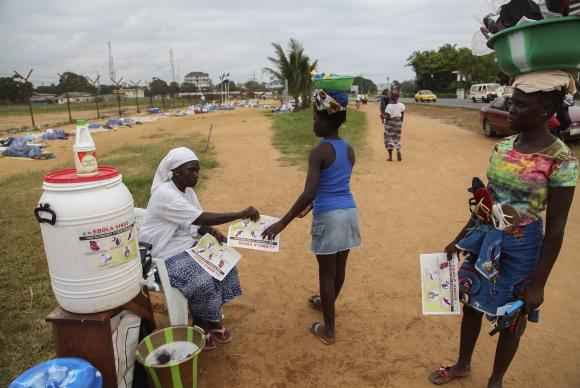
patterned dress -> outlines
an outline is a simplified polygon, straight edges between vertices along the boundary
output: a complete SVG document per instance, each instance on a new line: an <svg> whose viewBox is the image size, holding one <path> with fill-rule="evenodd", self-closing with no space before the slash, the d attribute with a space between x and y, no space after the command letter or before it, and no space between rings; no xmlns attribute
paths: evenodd
<svg viewBox="0 0 580 388"><path fill-rule="evenodd" d="M395 103L389 102L386 106L385 111L384 134L384 143L387 150L401 150L401 137L403 121L402 119L402 115L405 110L405 105L397 102ZM390 117L389 118L385 117L387 113Z"/></svg>
<svg viewBox="0 0 580 388"><path fill-rule="evenodd" d="M578 175L578 161L567 146L559 138L550 146L540 152L528 154L518 152L514 147L517 135L505 139L496 146L492 154L487 174L489 183L488 187L492 194L495 202L511 206L518 211L520 218L517 234L499 230L487 224L477 223L456 246L461 249L472 254L464 261L459 273L461 285L467 284L468 306L494 317L498 308L515 299L515 293L525 283L536 268L543 244L543 228L542 214L546 209L549 188L560 187L575 187Z"/></svg>
<svg viewBox="0 0 580 388"><path fill-rule="evenodd" d="M221 321L222 313L222 306L242 294L237 268L234 268L221 282L217 280L210 275L190 257L188 253L183 252L166 260L167 267L171 285L180 290L187 299L189 303L189 307L193 320L201 320L215 322Z"/></svg>

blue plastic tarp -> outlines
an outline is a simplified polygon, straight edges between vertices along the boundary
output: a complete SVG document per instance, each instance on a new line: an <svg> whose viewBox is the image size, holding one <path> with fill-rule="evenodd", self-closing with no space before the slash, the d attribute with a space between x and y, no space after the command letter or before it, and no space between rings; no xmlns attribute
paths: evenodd
<svg viewBox="0 0 580 388"><path fill-rule="evenodd" d="M27 144L31 141L31 136L24 136L20 137L15 137L12 141L8 147L3 153L4 156L21 157L26 157L30 158L37 157L42 155L42 150L40 146Z"/></svg>
<svg viewBox="0 0 580 388"><path fill-rule="evenodd" d="M79 358L58 358L41 363L36 365L19 376L9 385L9 388L102 388L103 383L101 374L91 363Z"/></svg>

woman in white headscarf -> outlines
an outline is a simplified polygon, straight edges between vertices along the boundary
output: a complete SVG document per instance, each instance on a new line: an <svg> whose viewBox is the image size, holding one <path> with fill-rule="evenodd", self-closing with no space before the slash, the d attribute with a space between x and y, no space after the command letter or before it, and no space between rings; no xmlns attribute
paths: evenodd
<svg viewBox="0 0 580 388"><path fill-rule="evenodd" d="M207 349L215 349L216 343L226 343L231 341L231 334L223 326L221 309L223 305L241 294L241 289L238 274L235 268L220 282L212 277L188 256L185 250L191 248L202 235L210 233L223 243L226 238L211 226L228 223L240 219L248 218L254 220L259 219L259 212L251 206L239 212L223 213L212 213L204 211L193 189L197 185L200 169L199 160L193 151L183 146L171 150L160 163L155 175L151 189L151 194L143 224L140 230L140 240L152 244L152 256L165 259L172 287L179 289L188 299L192 318L209 333Z"/></svg>

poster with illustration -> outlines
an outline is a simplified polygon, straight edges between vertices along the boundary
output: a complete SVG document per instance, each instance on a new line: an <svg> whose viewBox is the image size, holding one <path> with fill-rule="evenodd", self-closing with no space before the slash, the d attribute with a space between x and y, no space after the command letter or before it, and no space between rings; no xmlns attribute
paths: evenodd
<svg viewBox="0 0 580 388"><path fill-rule="evenodd" d="M256 222L246 219L231 224L228 230L228 246L233 247L244 248L270 252L279 252L280 246L280 234L274 240L270 240L262 238L262 234L265 229L279 220L280 219L271 216L261 215L259 220Z"/></svg>
<svg viewBox="0 0 580 388"><path fill-rule="evenodd" d="M101 225L85 229L79 230L79 240L83 246L84 255L94 259L97 267L104 268L110 268L124 264L139 257L138 241L136 234L136 230L134 221L129 221L125 222L115 223Z"/></svg>
<svg viewBox="0 0 580 388"><path fill-rule="evenodd" d="M431 254L421 254L420 259L422 294L422 309L424 315L460 315L459 289L458 284L458 258L455 256L452 260L448 260L446 253L433 253Z"/></svg>
<svg viewBox="0 0 580 388"><path fill-rule="evenodd" d="M241 256L238 252L226 245L221 245L216 238L209 234L205 234L192 249L185 250L206 272L219 281L223 280L232 269L239 263Z"/></svg>

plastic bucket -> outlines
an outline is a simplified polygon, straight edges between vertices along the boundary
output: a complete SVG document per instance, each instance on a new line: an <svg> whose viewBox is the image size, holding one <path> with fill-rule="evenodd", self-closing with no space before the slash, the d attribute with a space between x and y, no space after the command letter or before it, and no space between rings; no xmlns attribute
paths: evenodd
<svg viewBox="0 0 580 388"><path fill-rule="evenodd" d="M155 388L196 388L198 381L198 368L197 364L198 356L205 346L205 333L200 327L178 326L163 329L155 332L143 339L137 348L136 359L144 366L147 371L150 387ZM172 351L171 345L186 343L191 345L187 352L179 354L168 362L159 363L157 356L166 349L168 353Z"/></svg>
<svg viewBox="0 0 580 388"><path fill-rule="evenodd" d="M137 228L135 226L135 219L132 196L122 181L122 177L114 167L100 166L96 176L78 176L74 169L59 170L46 175L43 186L44 192L35 211L36 218L40 224L54 295L62 308L73 313L87 314L100 312L118 307L133 299L141 290L142 269L139 257Z"/></svg>
<svg viewBox="0 0 580 388"><path fill-rule="evenodd" d="M524 73L543 70L580 70L580 17L570 16L531 22L527 24L506 29L495 35L490 40L488 45L495 50L499 67L505 73L512 76Z"/></svg>

